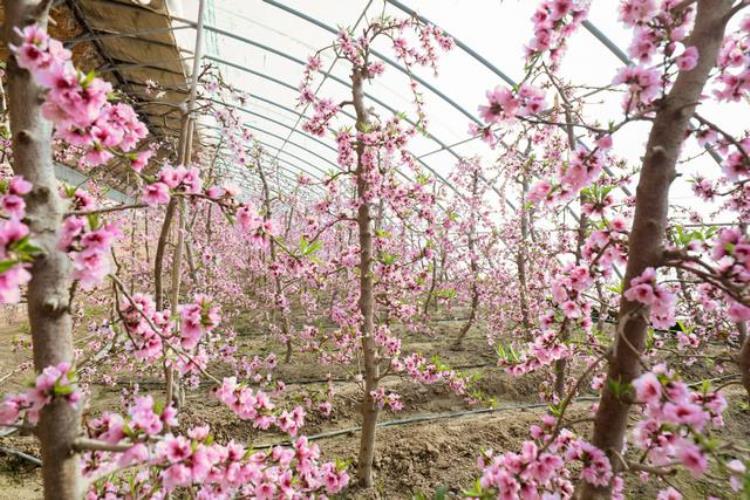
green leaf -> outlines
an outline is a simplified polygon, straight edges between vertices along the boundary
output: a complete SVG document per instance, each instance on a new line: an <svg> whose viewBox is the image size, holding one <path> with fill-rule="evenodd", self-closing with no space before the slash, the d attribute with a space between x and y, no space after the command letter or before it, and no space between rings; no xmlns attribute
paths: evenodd
<svg viewBox="0 0 750 500"><path fill-rule="evenodd" d="M307 256L315 253L322 248L322 244L320 240L317 240L310 245L309 244L303 253L303 255Z"/></svg>
<svg viewBox="0 0 750 500"><path fill-rule="evenodd" d="M480 479L477 479L472 488L463 492L464 496L473 497L481 497L483 496L483 492L482 487L480 481Z"/></svg>
<svg viewBox="0 0 750 500"><path fill-rule="evenodd" d="M351 461L338 458L336 458L335 461L335 467L337 472L342 472L348 468L350 464L350 462Z"/></svg>
<svg viewBox="0 0 750 500"><path fill-rule="evenodd" d="M81 81L80 83L83 88L85 89L93 82L96 77L96 74L94 70L92 70L87 73Z"/></svg>
<svg viewBox="0 0 750 500"><path fill-rule="evenodd" d="M446 496L448 490L446 486L442 485L441 485L437 487L436 492L435 490L434 500L445 500Z"/></svg>
<svg viewBox="0 0 750 500"><path fill-rule="evenodd" d="M615 396L616 398L620 399L631 391L632 387L629 383L624 383L618 380L610 379L612 380L608 380L608 386L610 390Z"/></svg>
<svg viewBox="0 0 750 500"><path fill-rule="evenodd" d="M21 260L26 261L30 261L33 257L42 253L42 250L38 247L31 243L29 236L27 236L15 242L10 246L10 250L15 253L19 254Z"/></svg>
<svg viewBox="0 0 750 500"><path fill-rule="evenodd" d="M75 389L75 387L71 385L61 385L58 380L53 387L53 394L56 396L65 396L69 395L73 393Z"/></svg>
<svg viewBox="0 0 750 500"><path fill-rule="evenodd" d="M13 260L2 260L4 261L0 261L0 274L1 274L13 267L13 266L17 264L17 261Z"/></svg>
<svg viewBox="0 0 750 500"><path fill-rule="evenodd" d="M550 404L548 408L549 408L550 413L554 416L559 418L560 417L562 413L562 409L558 406L553 404Z"/></svg>
<svg viewBox="0 0 750 500"><path fill-rule="evenodd" d="M99 215L97 214L89 214L87 217L88 222L91 229L91 230L95 230L98 229L100 222Z"/></svg>
<svg viewBox="0 0 750 500"><path fill-rule="evenodd" d="M392 265L396 262L397 258L397 256L389 253L388 252L384 252L380 254L379 260L385 265Z"/></svg>
<svg viewBox="0 0 750 500"><path fill-rule="evenodd" d="M453 288L442 288L444 289L437 290L434 295L438 297L438 298L451 299L455 298L457 294L455 289Z"/></svg>
<svg viewBox="0 0 750 500"><path fill-rule="evenodd" d="M158 400L154 403L153 408L153 412L158 415L162 414L165 408L165 404L164 401Z"/></svg>

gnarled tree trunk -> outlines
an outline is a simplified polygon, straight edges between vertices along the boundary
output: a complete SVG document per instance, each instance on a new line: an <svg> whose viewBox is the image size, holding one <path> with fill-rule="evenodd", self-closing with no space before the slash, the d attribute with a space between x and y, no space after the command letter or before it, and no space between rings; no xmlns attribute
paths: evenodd
<svg viewBox="0 0 750 500"><path fill-rule="evenodd" d="M72 365L74 361L72 326L70 307L71 266L68 256L57 248L64 212L63 203L59 196L52 159L51 144L52 125L41 115L42 89L34 83L29 72L19 68L11 56L8 61L8 94L13 151L13 171L33 183L33 190L26 196L27 218L34 244L42 250L42 255L36 258L31 269L32 278L28 287L28 313L32 334L34 367L38 373L48 366L66 362ZM83 497L79 458L72 444L80 431L80 412L62 399L57 399L42 410L36 432L41 444L42 472L45 499L73 500ZM19 44L19 40L13 29L35 23L46 28L50 2L45 0L5 0L4 4L5 12L5 42Z"/></svg>
<svg viewBox="0 0 750 500"><path fill-rule="evenodd" d="M672 88L657 111L649 137L637 189L635 215L629 241L630 251L623 290L627 290L632 279L641 275L646 268L659 266L662 260L663 242L667 224L669 188L676 175L675 167L690 119L700 98L703 88L715 63L732 5L732 0L699 0L695 26L685 45L697 47L700 60L693 70L680 72ZM643 351L648 327L647 314L640 311L642 304L630 301L622 296L614 346L607 376L596 416L592 443L607 453L615 471L621 468L620 460L612 459L613 455L622 451L630 402L621 398L611 389L611 384L628 384L640 375L640 356ZM590 499L609 498L611 487L599 487L583 482L579 489L580 498Z"/></svg>

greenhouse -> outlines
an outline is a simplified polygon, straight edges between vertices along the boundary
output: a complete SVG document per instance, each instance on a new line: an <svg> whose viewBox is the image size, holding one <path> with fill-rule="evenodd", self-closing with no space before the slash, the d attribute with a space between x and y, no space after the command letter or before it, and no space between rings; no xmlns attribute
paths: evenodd
<svg viewBox="0 0 750 500"><path fill-rule="evenodd" d="M730 499L750 497L750 127L750 0L3 0L0 120L0 500L187 499Z"/></svg>

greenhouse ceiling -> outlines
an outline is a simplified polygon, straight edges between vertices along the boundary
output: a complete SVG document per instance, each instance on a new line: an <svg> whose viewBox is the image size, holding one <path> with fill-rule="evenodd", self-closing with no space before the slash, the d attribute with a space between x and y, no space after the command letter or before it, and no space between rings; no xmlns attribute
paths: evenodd
<svg viewBox="0 0 750 500"><path fill-rule="evenodd" d="M440 72L417 71L416 78L422 88L431 132L412 141L411 149L421 165L451 190L447 178L460 158L478 157L490 165L504 149L492 150L475 135L470 135L469 124L480 124L477 108L484 100L486 91L499 85L512 86L523 76L523 46L532 36L530 19L536 2L482 0L471 3L471 9L466 9L467 3L456 0L423 1L375 0L347 1L326 0L311 2L273 0L205 0L203 19L205 34L204 62L217 66L226 82L248 93L252 100L238 109L264 151L264 160L278 165L283 173L279 183L289 186L300 172L315 179L336 168L336 147L332 139L315 137L303 131L301 126L307 110L297 107L298 87L307 57L330 44L340 27L360 27L369 19L384 13L393 16L419 15L423 20L439 25L456 40L456 48L441 59ZM618 68L629 62L622 48L628 45L628 34L611 14L610 2L593 2L584 29L571 38L560 75L582 86L605 87ZM87 3L114 7L110 14L124 10L171 18L171 26L144 25L142 32L120 34L141 44L165 45L161 38L170 29L179 50L157 60L146 55L128 67L173 75L175 63L188 67L195 42L200 2L196 0L151 1L98 0ZM411 109L409 98L396 89L403 89L408 78L387 47L375 53L386 64L386 73L366 87L367 103L381 116ZM349 93L347 67L328 55L316 94L344 101ZM645 125L636 124L623 131L615 153L634 164L645 140ZM620 94L601 92L592 97L595 105L589 106L590 119L604 123L620 109ZM257 189L257 182L249 172L231 165L223 165L229 175L247 190ZM738 117L725 113L713 119L728 130L739 130ZM706 169L711 155L699 155L701 160L690 163L685 174ZM686 179L675 184L676 201L688 196L690 187ZM209 123L200 130L205 141L216 141L217 132ZM516 200L504 198L505 207L515 208ZM187 83L174 82L174 89L186 88ZM493 184L494 193L503 195Z"/></svg>

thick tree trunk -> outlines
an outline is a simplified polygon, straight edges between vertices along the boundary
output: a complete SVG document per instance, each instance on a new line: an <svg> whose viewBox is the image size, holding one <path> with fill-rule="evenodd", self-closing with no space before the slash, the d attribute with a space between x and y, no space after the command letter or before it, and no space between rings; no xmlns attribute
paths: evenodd
<svg viewBox="0 0 750 500"><path fill-rule="evenodd" d="M28 72L19 68L11 56L8 61L8 93L13 152L13 170L33 184L33 189L26 197L28 223L34 243L42 250L43 255L35 259L31 270L32 278L28 287L28 313L32 334L34 367L38 373L46 367L64 362L73 364L74 358L70 304L71 266L68 256L57 248L64 211L63 203L59 196L51 155L51 124L41 115L42 89L35 84ZM42 410L36 433L41 443L42 475L44 486L44 499L72 500L81 498L83 493L78 455L73 451L73 443L80 431L80 412L60 398ZM50 1L6 0L4 4L5 12L5 43L20 43L12 28L35 23L46 27Z"/></svg>
<svg viewBox="0 0 750 500"><path fill-rule="evenodd" d="M676 174L675 166L690 118L694 111L710 72L714 66L732 5L732 0L699 0L695 26L685 45L698 47L699 62L693 70L679 73L673 87L658 109L648 141L636 195L636 209L629 241L630 251L623 290L627 290L632 279L640 275L646 268L659 266L662 260L663 240L667 224L669 189ZM622 296L615 341L608 373L595 419L592 443L611 456L622 451L627 424L630 402L619 398L611 388L612 384L625 385L640 375L640 356L644 348L648 321L640 303L628 301ZM591 499L610 498L610 487L596 487L584 481L580 486L580 498ZM621 467L620 461L609 458L615 471Z"/></svg>
<svg viewBox="0 0 750 500"><path fill-rule="evenodd" d="M373 249L370 207L366 200L366 196L369 190L366 168L362 161L365 145L359 142L356 147L357 161L356 179L357 183L357 198L360 203L358 210L357 221L359 233L360 259L359 269L360 273L360 290L359 307L362 318L361 333L364 367L364 395L361 403L362 429L358 462L358 476L359 484L364 487L372 487L372 474L375 446L376 424L379 411L371 394L378 386L379 374L376 359L376 348L373 337L374 325L374 313L373 280L371 266ZM352 75L352 87L353 101L357 118L356 127L358 131L365 130L368 120L368 113L364 106L363 89L363 76L360 70L354 68Z"/></svg>

